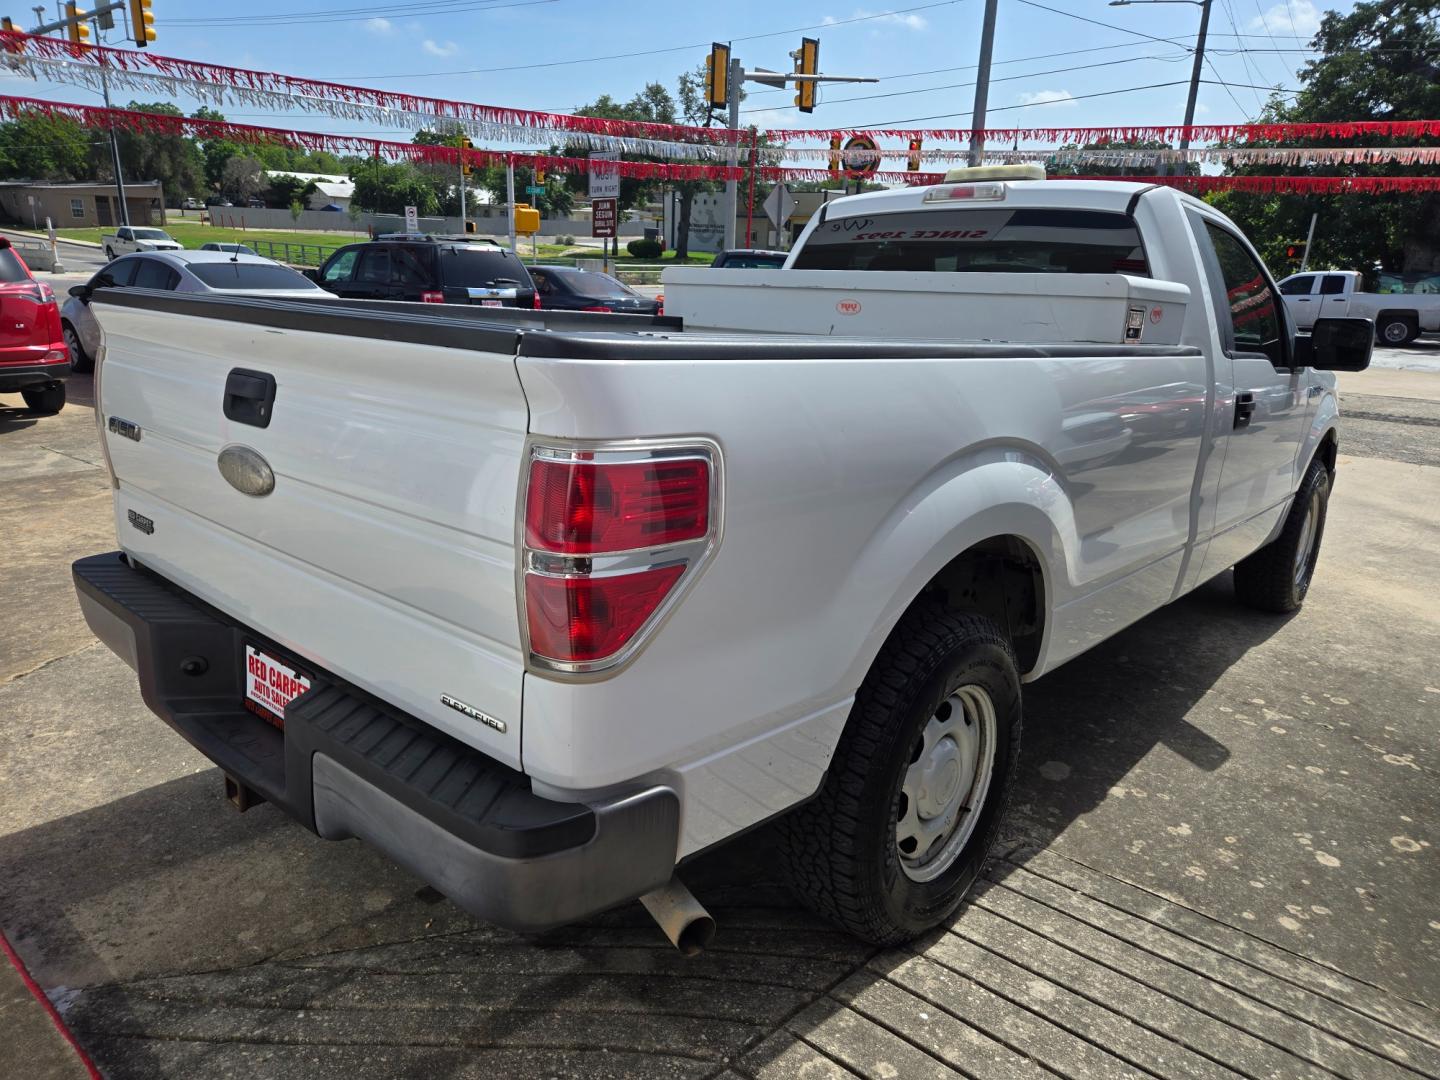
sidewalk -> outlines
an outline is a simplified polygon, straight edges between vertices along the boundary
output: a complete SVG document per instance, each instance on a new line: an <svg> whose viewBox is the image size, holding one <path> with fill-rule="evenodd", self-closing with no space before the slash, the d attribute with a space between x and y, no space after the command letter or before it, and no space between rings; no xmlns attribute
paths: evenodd
<svg viewBox="0 0 1440 1080"><path fill-rule="evenodd" d="M1355 373L1341 372L1338 376L1338 387L1342 395L1355 394L1403 398L1440 402L1440 372L1405 370L1373 367L1366 371Z"/></svg>

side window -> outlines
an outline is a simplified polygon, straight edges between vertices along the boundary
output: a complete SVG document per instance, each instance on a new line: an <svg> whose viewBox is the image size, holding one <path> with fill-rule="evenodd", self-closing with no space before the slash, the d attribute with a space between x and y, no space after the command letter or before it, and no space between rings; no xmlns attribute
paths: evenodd
<svg viewBox="0 0 1440 1080"><path fill-rule="evenodd" d="M1310 295L1314 282L1314 275L1305 275L1288 279L1279 285L1279 289L1282 295L1293 296Z"/></svg>
<svg viewBox="0 0 1440 1080"><path fill-rule="evenodd" d="M1205 226L1220 273L1223 303L1228 310L1233 337L1233 346L1237 351L1263 352L1278 366L1283 366L1285 361L1282 339L1283 322L1278 312L1276 300L1265 270L1233 234L1207 220Z"/></svg>
<svg viewBox="0 0 1440 1080"><path fill-rule="evenodd" d="M358 249L350 249L341 252L326 265L321 276L322 282L333 283L349 280L353 272L358 254Z"/></svg>
<svg viewBox="0 0 1440 1080"><path fill-rule="evenodd" d="M1345 290L1345 278L1341 275L1327 275L1322 278L1320 293L1324 295L1331 295L1342 294Z"/></svg>
<svg viewBox="0 0 1440 1080"><path fill-rule="evenodd" d="M154 259L135 260L139 265L135 275L134 283L135 287L162 290L172 290L179 281L179 274L170 267Z"/></svg>
<svg viewBox="0 0 1440 1080"><path fill-rule="evenodd" d="M549 275L542 272L532 272L532 278L536 287L537 291L544 295L551 295L554 291L554 285Z"/></svg>
<svg viewBox="0 0 1440 1080"><path fill-rule="evenodd" d="M361 283L384 285L390 284L391 268L391 258L388 248L378 247L366 249L362 253L356 280Z"/></svg>
<svg viewBox="0 0 1440 1080"><path fill-rule="evenodd" d="M393 254L391 272L391 283L411 290L427 290L433 287L433 273L426 265L428 254L398 247Z"/></svg>
<svg viewBox="0 0 1440 1080"><path fill-rule="evenodd" d="M70 213L72 218L78 218L82 219L86 216L83 199L79 198L72 198L70 201Z"/></svg>
<svg viewBox="0 0 1440 1080"><path fill-rule="evenodd" d="M135 274L139 264L142 260L134 258L122 258L111 263L94 276L89 285L93 288L128 286L133 283Z"/></svg>

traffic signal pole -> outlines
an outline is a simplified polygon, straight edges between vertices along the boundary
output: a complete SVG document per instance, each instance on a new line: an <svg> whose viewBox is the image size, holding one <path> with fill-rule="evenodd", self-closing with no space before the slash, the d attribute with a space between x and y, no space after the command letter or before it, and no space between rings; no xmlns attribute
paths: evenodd
<svg viewBox="0 0 1440 1080"><path fill-rule="evenodd" d="M1299 272L1304 273L1307 269L1311 248L1318 218L1318 212L1312 214L1304 249L1302 254L1302 258Z"/></svg>
<svg viewBox="0 0 1440 1080"><path fill-rule="evenodd" d="M983 162L984 139L981 133L985 127L994 38L998 0L986 0L984 12L977 78L971 120L972 135L969 151L969 165L973 167L980 166Z"/></svg>
<svg viewBox="0 0 1440 1080"><path fill-rule="evenodd" d="M728 112L727 126L731 133L727 160L732 169L739 163L738 135L742 84L745 77L743 66L738 59L732 59L729 68L727 104ZM737 209L738 181L732 178L725 182L725 215L723 237L723 245L725 249L735 248Z"/></svg>

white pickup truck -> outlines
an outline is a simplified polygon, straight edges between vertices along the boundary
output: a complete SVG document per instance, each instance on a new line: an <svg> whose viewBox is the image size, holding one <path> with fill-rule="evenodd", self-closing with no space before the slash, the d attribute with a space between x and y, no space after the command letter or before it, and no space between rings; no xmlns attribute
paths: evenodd
<svg viewBox="0 0 1440 1080"><path fill-rule="evenodd" d="M1019 751L1022 686L1232 566L1239 600L1278 613L1301 604L1315 568L1338 452L1334 370L1367 366L1374 328L1364 320L1319 320L1312 335L1292 336L1269 274L1234 225L1207 204L1166 188L1117 182L965 181L833 200L805 232L788 271L710 271L709 299L734 289L730 323L752 322L750 275L798 275L788 292L798 320L811 293L856 334L695 331L670 318L498 310L372 301L249 299L104 288L90 298L104 330L96 409L113 486L120 550L74 564L79 601L94 633L136 669L147 705L221 768L238 806L267 799L325 838L362 837L477 915L515 928L551 927L640 896L678 946L695 948L714 927L674 875L686 858L775 817L791 882L813 908L871 942L900 942L956 910L994 838ZM950 295L923 310L924 335L867 337L863 319L919 280ZM1013 295L1040 313L1012 324L1082 329L1050 340L1001 341L983 313Z"/></svg>
<svg viewBox="0 0 1440 1080"><path fill-rule="evenodd" d="M1440 331L1440 293L1364 291L1364 275L1354 271L1322 271L1291 275L1279 282L1279 290L1297 329L1308 330L1318 318L1346 317L1371 319L1375 323L1377 340L1386 345L1395 346L1407 344L1423 333Z"/></svg>
<svg viewBox="0 0 1440 1080"><path fill-rule="evenodd" d="M171 251L183 250L183 246L161 229L153 228L121 226L112 234L102 234L100 241L107 259L113 260L119 256L138 252Z"/></svg>

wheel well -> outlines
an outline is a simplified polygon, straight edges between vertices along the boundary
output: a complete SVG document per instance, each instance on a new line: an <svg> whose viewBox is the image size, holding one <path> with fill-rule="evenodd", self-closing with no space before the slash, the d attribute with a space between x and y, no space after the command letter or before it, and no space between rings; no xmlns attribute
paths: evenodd
<svg viewBox="0 0 1440 1080"><path fill-rule="evenodd" d="M1019 537L1006 535L990 538L973 546L960 554L935 575L922 591L921 598L939 598L949 608L983 615L991 619L1006 632L1015 649L1021 672L1032 670L1038 660L1045 622L1044 579L1041 563L1031 546Z"/></svg>
<svg viewBox="0 0 1440 1080"><path fill-rule="evenodd" d="M1418 311L1409 309L1387 309L1379 312L1376 317L1377 323L1389 317L1394 317L1411 322L1418 322Z"/></svg>
<svg viewBox="0 0 1440 1080"><path fill-rule="evenodd" d="M1338 449L1338 437L1336 432L1333 428L1327 431L1316 451L1316 457L1324 463L1332 479L1335 475Z"/></svg>

